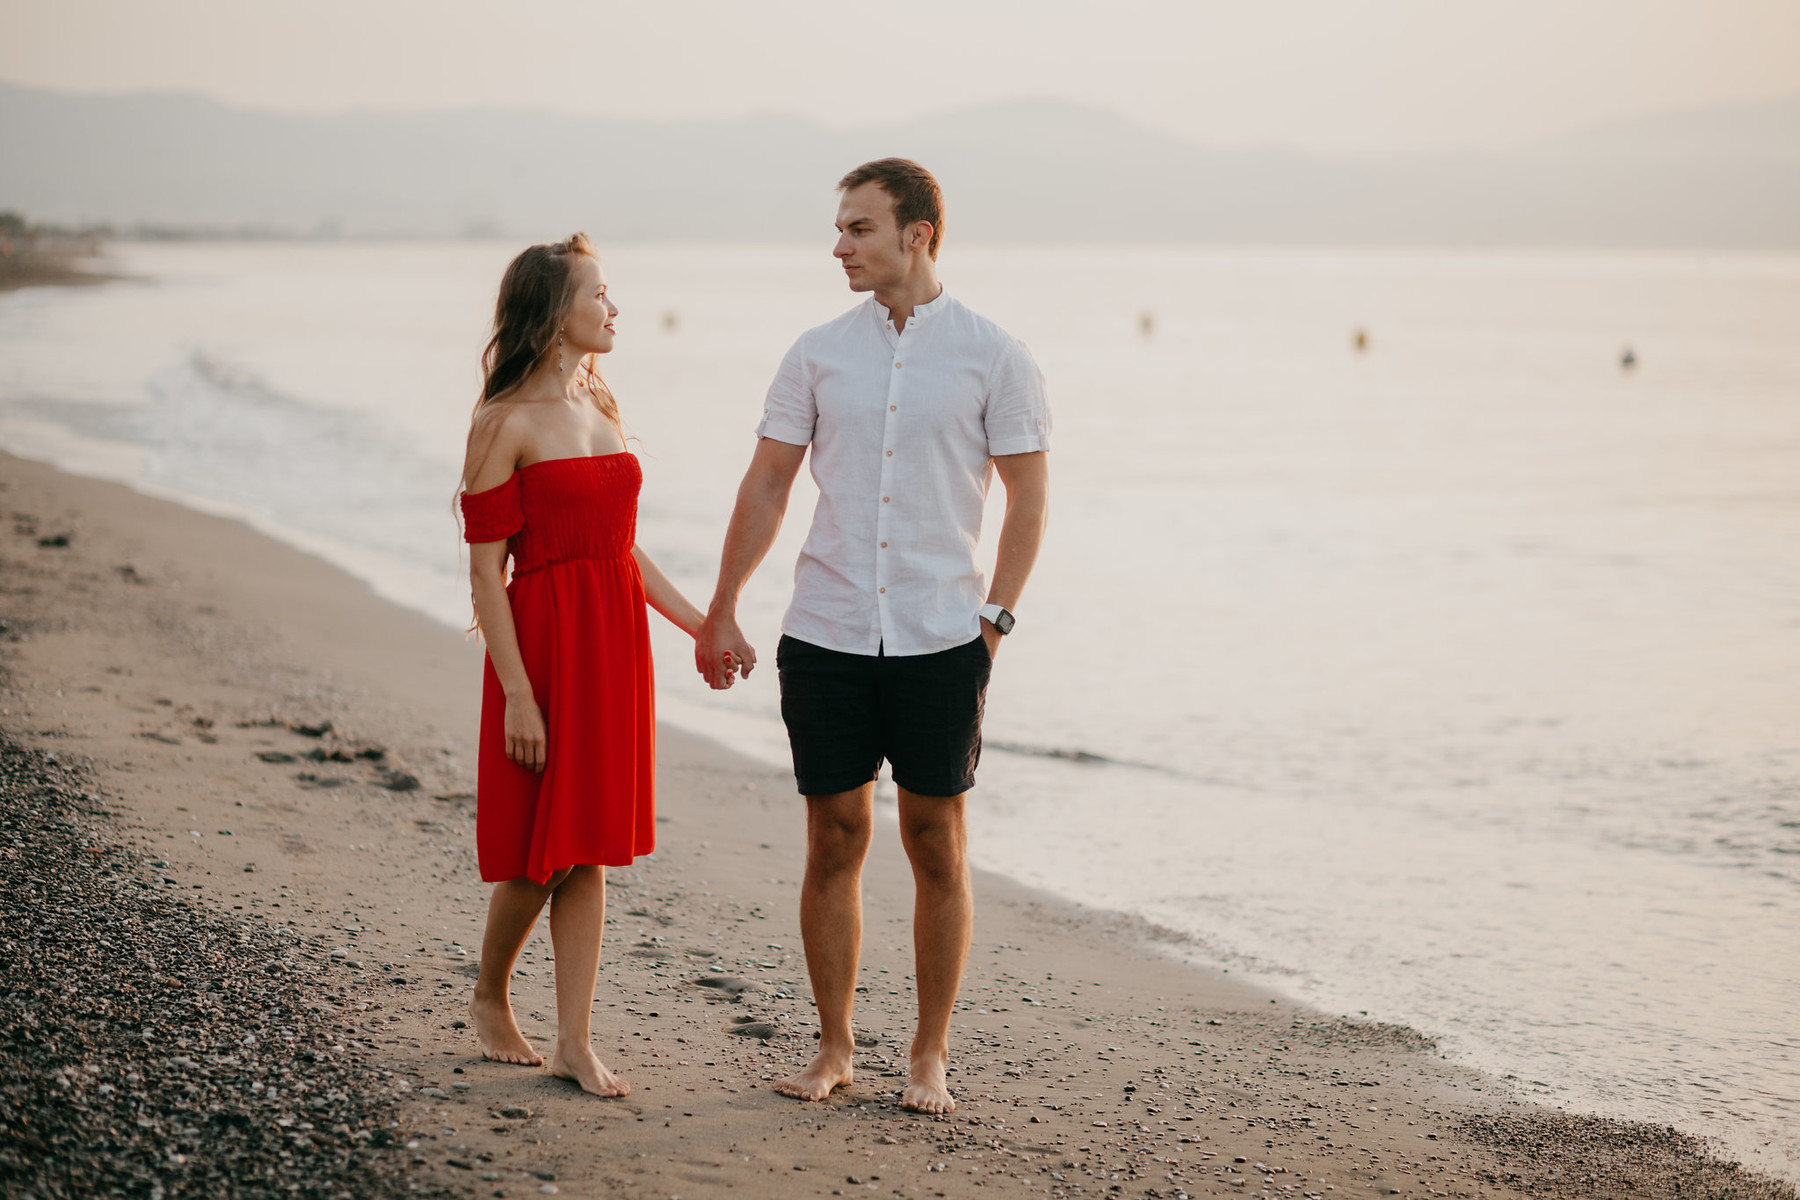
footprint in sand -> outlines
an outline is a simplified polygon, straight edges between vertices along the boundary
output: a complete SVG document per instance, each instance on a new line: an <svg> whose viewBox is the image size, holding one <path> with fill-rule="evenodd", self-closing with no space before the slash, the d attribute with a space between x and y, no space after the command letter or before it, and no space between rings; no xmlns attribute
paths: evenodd
<svg viewBox="0 0 1800 1200"><path fill-rule="evenodd" d="M772 1023L754 1018L747 1018L723 1027L725 1031L737 1036L753 1037L766 1041L778 1033L777 1027Z"/></svg>
<svg viewBox="0 0 1800 1200"><path fill-rule="evenodd" d="M737 977L724 975L714 975L700 978L693 982L698 986L715 990L722 996L738 1002L745 993L763 991L761 985L751 981Z"/></svg>

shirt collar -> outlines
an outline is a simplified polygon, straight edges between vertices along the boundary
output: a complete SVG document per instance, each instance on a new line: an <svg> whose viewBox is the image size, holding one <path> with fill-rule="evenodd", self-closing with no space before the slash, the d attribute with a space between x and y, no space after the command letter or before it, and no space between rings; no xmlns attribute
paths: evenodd
<svg viewBox="0 0 1800 1200"><path fill-rule="evenodd" d="M946 310L950 303L950 296L947 288L940 284L939 294L931 301L914 306L912 316L908 318L908 326L916 322L924 322ZM891 312L871 296L869 303L878 320L884 324L891 320Z"/></svg>

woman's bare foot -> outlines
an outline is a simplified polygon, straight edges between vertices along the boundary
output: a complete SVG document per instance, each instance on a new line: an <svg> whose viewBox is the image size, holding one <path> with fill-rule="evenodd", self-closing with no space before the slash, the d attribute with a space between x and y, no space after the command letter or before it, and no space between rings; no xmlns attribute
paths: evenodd
<svg viewBox="0 0 1800 1200"><path fill-rule="evenodd" d="M946 1114L955 1111L956 1103L947 1086L947 1063L943 1057L914 1055L911 1059L910 1080L901 1097L901 1107L908 1110L937 1115Z"/></svg>
<svg viewBox="0 0 1800 1200"><path fill-rule="evenodd" d="M802 1071L774 1084L774 1089L781 1094L809 1101L823 1101L836 1087L850 1084L854 1078L851 1050L829 1050L822 1048Z"/></svg>
<svg viewBox="0 0 1800 1200"><path fill-rule="evenodd" d="M470 1016L483 1057L490 1060L528 1066L542 1065L543 1059L525 1039L518 1028L509 1002L503 1001L497 1003L478 1000L471 1001Z"/></svg>
<svg viewBox="0 0 1800 1200"><path fill-rule="evenodd" d="M586 1093L607 1098L622 1097L629 1094L630 1086L610 1072L587 1044L566 1048L559 1042L554 1052L549 1069L553 1075L576 1082Z"/></svg>

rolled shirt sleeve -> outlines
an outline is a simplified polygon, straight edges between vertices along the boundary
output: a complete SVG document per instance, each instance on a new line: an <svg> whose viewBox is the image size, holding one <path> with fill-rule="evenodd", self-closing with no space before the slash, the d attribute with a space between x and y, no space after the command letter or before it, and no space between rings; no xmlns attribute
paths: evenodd
<svg viewBox="0 0 1800 1200"><path fill-rule="evenodd" d="M782 361L765 399L763 416L756 428L756 435L795 445L806 446L812 441L817 419L817 404L803 337L794 343Z"/></svg>
<svg viewBox="0 0 1800 1200"><path fill-rule="evenodd" d="M1051 416L1043 376L1028 349L1016 339L1009 337L996 360L989 378L983 421L990 455L1001 456L1049 450L1050 446Z"/></svg>

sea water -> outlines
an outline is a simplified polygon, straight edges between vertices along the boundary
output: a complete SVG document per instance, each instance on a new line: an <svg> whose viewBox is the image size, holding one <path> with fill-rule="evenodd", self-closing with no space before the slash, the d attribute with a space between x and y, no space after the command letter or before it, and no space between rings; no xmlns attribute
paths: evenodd
<svg viewBox="0 0 1800 1200"><path fill-rule="evenodd" d="M1678 254L958 247L941 264L949 288L1028 342L1047 376L1055 409L1052 529L991 685L982 778L969 809L977 862L1083 902L1134 912L1187 936L1181 952L1329 1010L1412 1024L1528 1099L1661 1122L1715 1138L1749 1165L1800 1179L1800 257ZM0 296L0 447L242 517L342 564L388 596L460 628L470 611L452 501L496 281L514 246L461 243L120 246L109 285ZM816 247L616 247L604 259L620 314L618 350L604 362L646 468L639 541L702 606L768 379L794 335L853 304L823 243ZM771 654L814 494L804 476L777 544L743 598L743 622L765 665L728 694L700 685L685 637L658 622L659 705L664 718L771 760L785 758ZM1003 493L995 488L982 554L991 561Z"/></svg>

